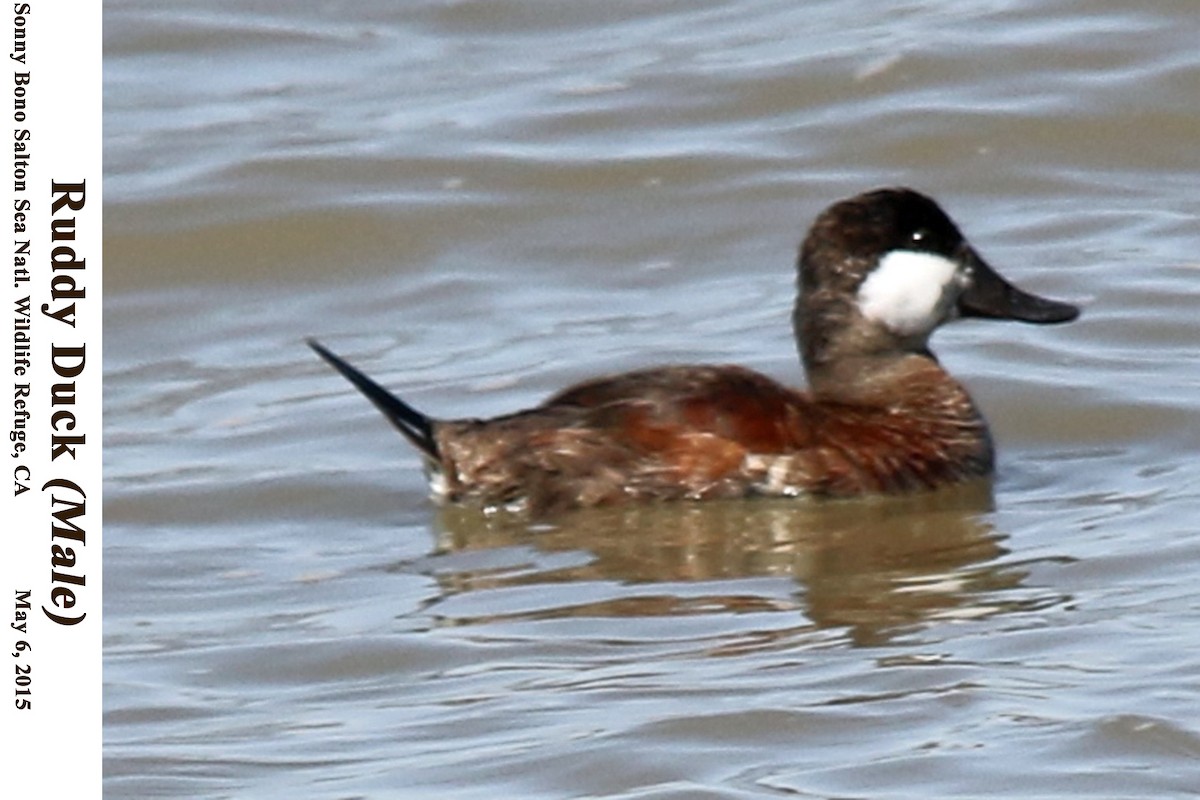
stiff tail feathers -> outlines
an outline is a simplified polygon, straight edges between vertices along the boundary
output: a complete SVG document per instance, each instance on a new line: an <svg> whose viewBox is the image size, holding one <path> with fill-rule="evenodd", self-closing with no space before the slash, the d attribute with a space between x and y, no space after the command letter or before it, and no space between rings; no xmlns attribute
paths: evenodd
<svg viewBox="0 0 1200 800"><path fill-rule="evenodd" d="M346 378L370 400L401 433L428 458L436 462L440 459L433 429L433 421L395 396L376 382L313 339L307 339L307 344L320 356Z"/></svg>

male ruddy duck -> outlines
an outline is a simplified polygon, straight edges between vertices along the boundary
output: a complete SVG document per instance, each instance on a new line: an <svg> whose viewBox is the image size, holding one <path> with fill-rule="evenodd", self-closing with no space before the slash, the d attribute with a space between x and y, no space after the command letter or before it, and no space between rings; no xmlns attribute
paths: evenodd
<svg viewBox="0 0 1200 800"><path fill-rule="evenodd" d="M538 514L565 508L640 501L771 496L849 496L933 488L991 475L995 456L987 425L965 389L940 366L927 344L936 327L959 316L1017 320L1040 324L1068 322L1079 315L1077 307L1029 294L1004 281L970 246L957 227L933 200L908 188L888 188L865 193L830 206L816 218L800 249L794 329L810 388L806 393L739 366L667 366L589 380L565 390L532 409L492 419L436 420L421 414L315 341L308 344L364 393L423 454L434 498L442 502L478 502L486 508L526 508Z"/></svg>

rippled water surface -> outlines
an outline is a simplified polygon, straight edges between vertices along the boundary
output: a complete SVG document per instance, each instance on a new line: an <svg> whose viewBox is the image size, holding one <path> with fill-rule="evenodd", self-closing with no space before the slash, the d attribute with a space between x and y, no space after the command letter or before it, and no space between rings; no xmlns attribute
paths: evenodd
<svg viewBox="0 0 1200 800"><path fill-rule="evenodd" d="M1183 797L1200 793L1200 345L1197 198L1200 185L1200 4L1073 0L745 2L474 0L301 4L114 0L106 4L106 796L313 798ZM720 503L577 513L542 524L429 507L416 457L359 395L302 345L314 334L432 414L461 417L514 411L585 375L664 362L733 361L800 383L789 324L794 248L810 218L832 199L897 182L935 194L994 265L1030 289L1084 305L1082 320L1055 329L965 321L937 334L941 361L968 384L991 421L1001 457L995 485L923 497L835 504Z"/></svg>

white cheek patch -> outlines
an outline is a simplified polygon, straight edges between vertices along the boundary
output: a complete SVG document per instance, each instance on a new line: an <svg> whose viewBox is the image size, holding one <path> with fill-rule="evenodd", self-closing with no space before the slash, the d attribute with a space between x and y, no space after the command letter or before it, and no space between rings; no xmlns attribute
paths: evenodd
<svg viewBox="0 0 1200 800"><path fill-rule="evenodd" d="M948 316L951 304L964 280L959 274L960 264L940 255L906 250L896 250L887 254L861 285L857 293L858 306L863 315L879 322L898 334L913 335L929 333Z"/></svg>

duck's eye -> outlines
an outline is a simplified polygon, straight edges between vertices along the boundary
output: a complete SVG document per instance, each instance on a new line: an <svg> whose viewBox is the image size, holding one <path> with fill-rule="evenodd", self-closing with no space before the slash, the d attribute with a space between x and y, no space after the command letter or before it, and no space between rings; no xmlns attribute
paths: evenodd
<svg viewBox="0 0 1200 800"><path fill-rule="evenodd" d="M919 245L927 243L930 237L929 232L924 229L917 229L910 233L910 243Z"/></svg>

